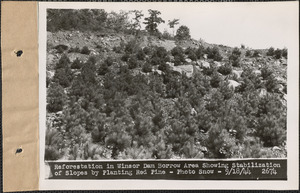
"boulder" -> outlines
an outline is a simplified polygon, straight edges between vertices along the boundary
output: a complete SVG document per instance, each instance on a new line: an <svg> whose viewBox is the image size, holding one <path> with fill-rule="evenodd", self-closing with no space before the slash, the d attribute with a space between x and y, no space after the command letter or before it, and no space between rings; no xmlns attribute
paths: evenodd
<svg viewBox="0 0 300 193"><path fill-rule="evenodd" d="M210 64L207 62L206 61L202 61L201 63L201 67L210 68Z"/></svg>
<svg viewBox="0 0 300 193"><path fill-rule="evenodd" d="M224 65L224 63L221 63L217 61L214 61L214 65L217 67L220 67Z"/></svg>
<svg viewBox="0 0 300 193"><path fill-rule="evenodd" d="M175 64L171 62L167 62L165 63L171 67L175 66L173 65Z"/></svg>
<svg viewBox="0 0 300 193"><path fill-rule="evenodd" d="M178 66L170 66L173 71L178 72L181 74L184 73L188 76L186 77L191 77L193 74L193 65L180 65Z"/></svg>
<svg viewBox="0 0 300 193"><path fill-rule="evenodd" d="M242 85L240 83L234 80L228 80L229 84L229 87L231 87L235 89L237 86Z"/></svg>
<svg viewBox="0 0 300 193"><path fill-rule="evenodd" d="M176 72L180 72L178 73L182 74L182 70L179 68L175 66L171 66L171 69Z"/></svg>
<svg viewBox="0 0 300 193"><path fill-rule="evenodd" d="M275 151L281 151L281 148L277 147L279 146L276 146L272 147L272 150Z"/></svg>
<svg viewBox="0 0 300 193"><path fill-rule="evenodd" d="M55 73L52 71L47 71L46 74L46 76L50 78L51 79L52 79Z"/></svg>
<svg viewBox="0 0 300 193"><path fill-rule="evenodd" d="M287 100L287 95L285 94L284 93L283 98L286 102Z"/></svg>
<svg viewBox="0 0 300 193"><path fill-rule="evenodd" d="M232 74L236 75L238 79L239 77L240 79L242 72L243 74L243 70L232 70Z"/></svg>
<svg viewBox="0 0 300 193"><path fill-rule="evenodd" d="M159 73L157 74L162 75L163 72L161 70L155 69L154 72Z"/></svg>
<svg viewBox="0 0 300 193"><path fill-rule="evenodd" d="M279 60L277 60L274 62L274 66L275 65L279 66L281 64Z"/></svg>
<svg viewBox="0 0 300 193"><path fill-rule="evenodd" d="M191 63L193 61L189 58L187 58L184 60L188 63Z"/></svg>
<svg viewBox="0 0 300 193"><path fill-rule="evenodd" d="M47 64L49 64L54 63L56 58L58 58L53 54L47 54Z"/></svg>
<svg viewBox="0 0 300 193"><path fill-rule="evenodd" d="M278 84L277 87L279 92L283 93L284 87L282 84Z"/></svg>
<svg viewBox="0 0 300 193"><path fill-rule="evenodd" d="M278 83L282 84L286 84L286 79L285 79L281 77L275 77L275 78L278 82Z"/></svg>
<svg viewBox="0 0 300 193"><path fill-rule="evenodd" d="M192 116L197 115L197 111L193 108L191 110L191 114Z"/></svg>
<svg viewBox="0 0 300 193"><path fill-rule="evenodd" d="M283 58L281 59L280 60L281 64L286 66L287 64L287 59Z"/></svg>
<svg viewBox="0 0 300 193"><path fill-rule="evenodd" d="M261 70L255 70L252 72L258 76L262 75L261 74Z"/></svg>

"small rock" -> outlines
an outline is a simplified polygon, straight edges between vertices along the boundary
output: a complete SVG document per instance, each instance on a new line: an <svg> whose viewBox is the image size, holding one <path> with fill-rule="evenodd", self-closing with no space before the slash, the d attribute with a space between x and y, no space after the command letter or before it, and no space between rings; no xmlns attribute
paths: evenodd
<svg viewBox="0 0 300 193"><path fill-rule="evenodd" d="M261 74L261 70L254 70L254 72L253 70L254 74L258 75L259 77Z"/></svg>
<svg viewBox="0 0 300 193"><path fill-rule="evenodd" d="M197 111L193 108L191 110L191 115L194 115L192 116L197 115Z"/></svg>
<svg viewBox="0 0 300 193"><path fill-rule="evenodd" d="M237 86L242 85L240 83L234 80L228 80L229 84L229 87L231 87L235 89Z"/></svg>
<svg viewBox="0 0 300 193"><path fill-rule="evenodd" d="M275 146L271 148L273 149L271 150L276 151L280 151L282 149L277 146Z"/></svg>
<svg viewBox="0 0 300 193"><path fill-rule="evenodd" d="M267 90L263 88L261 89L260 90L259 96L262 97L266 96L267 94Z"/></svg>
<svg viewBox="0 0 300 193"><path fill-rule="evenodd" d="M184 60L188 63L191 63L193 61L189 58L187 58Z"/></svg>
<svg viewBox="0 0 300 193"><path fill-rule="evenodd" d="M210 64L208 62L204 61L202 61L201 64L201 66L206 68L210 68Z"/></svg>

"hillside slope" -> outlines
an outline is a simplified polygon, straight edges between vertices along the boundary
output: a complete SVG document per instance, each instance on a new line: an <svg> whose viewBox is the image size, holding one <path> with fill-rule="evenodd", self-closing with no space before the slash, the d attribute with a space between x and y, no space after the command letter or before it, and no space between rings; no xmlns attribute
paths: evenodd
<svg viewBox="0 0 300 193"><path fill-rule="evenodd" d="M267 158L286 157L286 138L287 50L274 49L256 50L245 48L233 48L221 45L215 45L187 38L182 41L171 37L165 38L142 31L138 34L106 31L80 30L58 30L47 33L47 122L45 160L56 160L147 159L238 158Z"/></svg>

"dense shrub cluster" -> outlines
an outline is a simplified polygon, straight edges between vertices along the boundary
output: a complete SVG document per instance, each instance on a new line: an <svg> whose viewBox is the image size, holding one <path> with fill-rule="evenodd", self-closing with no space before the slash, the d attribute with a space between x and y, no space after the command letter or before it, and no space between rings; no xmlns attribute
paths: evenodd
<svg viewBox="0 0 300 193"><path fill-rule="evenodd" d="M149 10L149 16L143 19L147 32L140 31L141 25L142 11L124 11L107 13L103 10L59 10L49 9L47 13L47 30L54 33L60 30L98 31L135 35L131 40L122 40L119 45L109 49L101 45L95 45L99 55L91 54L94 50L86 46L70 48L63 44L52 47L61 59L50 69L53 73L47 73L47 120L45 160L54 160L149 159L227 158L257 158L286 157L285 143L286 139L286 105L284 99L286 92L286 85L278 80L278 74L269 64L261 62L264 57L269 60L287 58L287 50L269 48L266 58L264 50L247 50L244 56L245 47L232 49L218 46L203 46L195 47L190 40L190 32L187 26L181 25L176 32L176 36L159 32L158 27L164 21L157 10ZM148 38L180 40L175 42L177 46L168 52L165 47L150 45L143 48L139 36L147 33ZM67 53L78 53L80 57L71 62L68 57ZM179 23L177 18L169 22L170 29ZM242 65L245 58L254 61L251 65ZM183 69L190 69L194 70L188 77ZM83 55L93 55L83 62L80 58L89 57ZM271 148L275 146L279 149L276 153ZM190 47L180 47L190 43Z"/></svg>
<svg viewBox="0 0 300 193"><path fill-rule="evenodd" d="M283 147L286 139L286 107L281 101L280 95L276 94L276 82L272 82L275 76L270 68L263 68L261 75L254 73L253 68L244 68L240 79L241 85L234 90L223 76L232 74L232 66L228 63L218 68L208 68L203 72L189 78L183 74L175 73L167 67L166 63L170 54L177 57L197 51L196 49L188 49L184 51L179 47L174 48L169 54L163 47L143 48L144 56L149 56L148 61L142 59L141 70L147 74L132 74L130 69L137 67L138 59L136 54L140 48L135 52L129 46L127 51L129 55L128 66L124 66L117 72L113 70L115 58L108 57L101 63L97 64L97 58L90 57L88 61L83 64L75 60L72 64L64 54L57 64L55 70L55 75L50 81L47 93L47 104L48 120L54 115L56 121L51 121L47 126L45 160L68 159L72 160L101 159L159 159L182 158L219 158L276 157L268 148L274 146ZM161 68L165 67L164 74L151 73L153 68L157 65ZM60 80L61 74L65 77L72 75L67 84ZM268 93L263 96L259 95L259 88L265 88ZM70 65L76 71L68 73Z"/></svg>
<svg viewBox="0 0 300 193"><path fill-rule="evenodd" d="M240 52L239 48L235 47L232 51L231 55L229 57L230 62L231 60L232 66L237 67L241 66L240 65L240 61L241 51Z"/></svg>
<svg viewBox="0 0 300 193"><path fill-rule="evenodd" d="M214 46L213 48L207 47L206 51L205 49L205 53L206 53L208 58L211 59L215 60L216 61L222 61L223 57L221 55L218 47Z"/></svg>
<svg viewBox="0 0 300 193"><path fill-rule="evenodd" d="M174 47L171 51L171 53L174 58L174 63L176 66L179 65L183 64L185 60L184 59L184 51L181 47L177 46L178 47Z"/></svg>
<svg viewBox="0 0 300 193"><path fill-rule="evenodd" d="M108 13L104 11L106 10L100 9L91 9L93 10L85 9L77 10L73 9L65 10L62 11L58 9L51 9L47 10L47 30L50 31L54 32L60 30L84 30L82 31L91 30L102 30L104 25L107 21Z"/></svg>
<svg viewBox="0 0 300 193"><path fill-rule="evenodd" d="M266 54L267 56L271 56L275 58L275 59L279 59L283 57L286 58L287 58L287 49L285 48L281 50L282 49L277 48L276 50L272 47L270 47L267 52Z"/></svg>
<svg viewBox="0 0 300 193"><path fill-rule="evenodd" d="M144 17L143 12L138 10L130 11L122 11L116 12L112 11L107 13L104 9L54 9L47 9L47 31L56 32L62 30L94 31L125 33L128 34L133 34L137 36L139 35L141 28L141 19L143 18L144 20L145 27L149 34L154 35L158 37L170 38L167 33L163 34L157 30L158 25L165 22L159 15L161 14L158 10L154 10L148 9L149 17ZM59 48L58 51L60 53L64 52L64 48ZM115 48L118 50L118 47Z"/></svg>

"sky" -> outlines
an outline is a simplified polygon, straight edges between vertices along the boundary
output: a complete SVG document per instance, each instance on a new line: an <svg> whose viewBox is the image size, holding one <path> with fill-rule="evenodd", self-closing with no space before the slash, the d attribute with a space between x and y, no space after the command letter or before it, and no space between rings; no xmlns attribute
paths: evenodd
<svg viewBox="0 0 300 193"><path fill-rule="evenodd" d="M165 20L164 24L159 25L159 29L162 33L165 29L173 32L166 23L174 18L179 19L179 24L177 28L181 25L185 25L189 27L192 38L199 40L200 38L209 43L220 44L234 47L244 45L247 47L255 49L262 49L271 47L280 48L287 47L296 30L298 30L298 13L299 1L294 2L243 2L239 3L227 2L212 2L208 3L200 2L155 3L151 2L144 2L136 3L132 2L122 3L92 3L80 4L73 3L68 5L74 8L100 8L104 9L108 12L113 11L117 12L121 10L127 11L132 10L142 10L144 15L148 16L148 9L154 9L161 12L161 18Z"/></svg>

